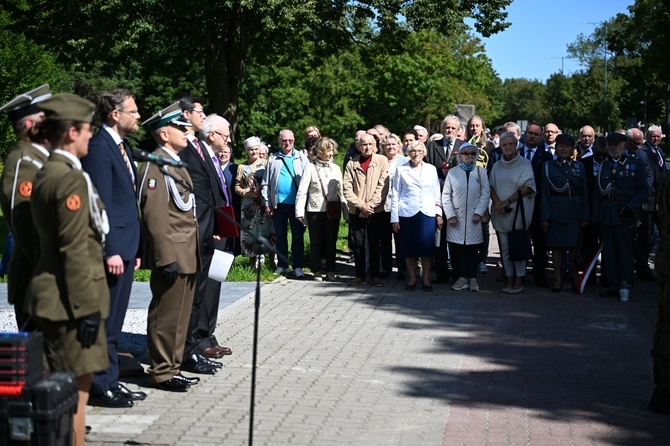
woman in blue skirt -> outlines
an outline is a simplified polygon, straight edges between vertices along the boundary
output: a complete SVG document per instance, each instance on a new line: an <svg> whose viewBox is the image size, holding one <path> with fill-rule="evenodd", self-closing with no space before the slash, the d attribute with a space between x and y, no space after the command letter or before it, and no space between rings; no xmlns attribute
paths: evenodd
<svg viewBox="0 0 670 446"><path fill-rule="evenodd" d="M443 224L439 183L436 169L433 165L422 162L427 150L421 141L414 141L408 145L409 162L398 166L393 181L393 189L391 211L391 221L394 232L398 232L399 244L397 248L397 255L405 258L409 277L406 290L414 290L417 281L416 274L417 258L421 259L423 269L422 286L425 291L432 291L432 286L430 282L430 271L431 261L435 253L436 228L441 229Z"/></svg>

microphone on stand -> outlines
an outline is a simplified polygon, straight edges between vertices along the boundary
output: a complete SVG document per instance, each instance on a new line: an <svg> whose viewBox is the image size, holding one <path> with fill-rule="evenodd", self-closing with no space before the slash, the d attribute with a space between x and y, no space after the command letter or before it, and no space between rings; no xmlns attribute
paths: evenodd
<svg viewBox="0 0 670 446"><path fill-rule="evenodd" d="M176 160L172 158L167 157L163 157L141 150L137 149L133 149L132 152L134 159L142 161L146 161L162 166L166 165L176 167L187 167L187 164L180 160Z"/></svg>

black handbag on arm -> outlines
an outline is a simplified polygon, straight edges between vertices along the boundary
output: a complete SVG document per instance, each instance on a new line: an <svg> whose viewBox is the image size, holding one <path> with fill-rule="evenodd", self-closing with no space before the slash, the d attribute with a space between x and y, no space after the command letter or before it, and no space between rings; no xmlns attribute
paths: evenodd
<svg viewBox="0 0 670 446"><path fill-rule="evenodd" d="M524 261L532 258L532 250L530 233L528 230L525 218L525 213L523 204L521 191L517 190L518 202L513 223L513 229L508 233L509 255L509 260L514 261ZM516 222L520 211L521 213L522 229L516 229Z"/></svg>

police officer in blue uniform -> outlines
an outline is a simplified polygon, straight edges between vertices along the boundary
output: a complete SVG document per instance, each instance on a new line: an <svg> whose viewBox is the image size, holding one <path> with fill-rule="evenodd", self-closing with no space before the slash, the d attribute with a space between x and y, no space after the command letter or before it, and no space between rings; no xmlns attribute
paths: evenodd
<svg viewBox="0 0 670 446"><path fill-rule="evenodd" d="M638 216L643 202L650 190L646 179L644 166L640 159L625 152L626 137L618 133L611 133L607 138L609 155L599 168L596 178L593 201L593 222L600 224L604 256L607 267L608 289L599 294L603 297L620 296L623 301L627 300L628 291L620 292L620 290L628 290L634 279L634 223Z"/></svg>

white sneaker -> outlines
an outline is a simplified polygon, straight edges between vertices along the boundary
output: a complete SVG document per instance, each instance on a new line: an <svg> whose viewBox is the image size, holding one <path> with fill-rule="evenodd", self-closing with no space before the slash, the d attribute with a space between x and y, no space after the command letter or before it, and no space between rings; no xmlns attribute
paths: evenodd
<svg viewBox="0 0 670 446"><path fill-rule="evenodd" d="M453 290L461 290L468 289L469 287L469 282L467 278L463 277L458 277L460 278L456 281L452 287Z"/></svg>
<svg viewBox="0 0 670 446"><path fill-rule="evenodd" d="M484 274L488 272L489 270L485 262L481 262L479 265L479 272Z"/></svg>
<svg viewBox="0 0 670 446"><path fill-rule="evenodd" d="M294 273L295 278L305 278L305 275L302 269L300 268L295 268Z"/></svg>
<svg viewBox="0 0 670 446"><path fill-rule="evenodd" d="M471 278L469 281L469 288L471 292L477 292L479 291L479 287L476 279L475 278Z"/></svg>

